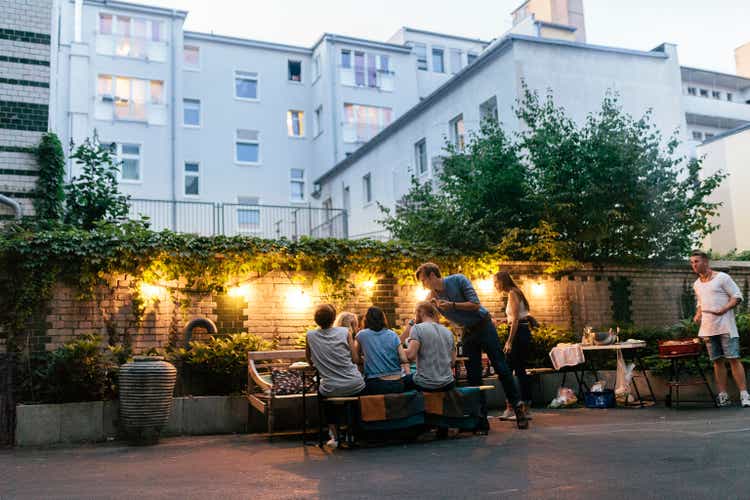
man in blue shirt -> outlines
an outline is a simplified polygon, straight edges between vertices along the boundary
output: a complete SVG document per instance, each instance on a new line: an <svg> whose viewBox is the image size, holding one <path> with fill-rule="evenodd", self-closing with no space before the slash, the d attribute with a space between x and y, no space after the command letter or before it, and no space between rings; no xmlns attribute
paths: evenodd
<svg viewBox="0 0 750 500"><path fill-rule="evenodd" d="M481 305L477 294L468 278L461 274L450 275L443 278L437 265L433 263L424 263L416 270L416 276L425 288L431 291L428 300L433 303L440 313L450 321L463 328L463 343L464 355L468 357L467 366L468 384L475 386L482 385L482 350L486 353L503 387L506 397L515 410L518 429L528 429L528 421L524 402L519 400L519 393L502 351L495 326L488 311Z"/></svg>

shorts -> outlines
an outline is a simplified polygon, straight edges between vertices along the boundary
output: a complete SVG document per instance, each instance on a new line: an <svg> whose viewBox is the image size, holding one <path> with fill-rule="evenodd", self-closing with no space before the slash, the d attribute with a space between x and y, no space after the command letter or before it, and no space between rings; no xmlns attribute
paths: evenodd
<svg viewBox="0 0 750 500"><path fill-rule="evenodd" d="M736 359L740 357L740 348L739 337L732 337L728 334L723 334L706 337L704 337L708 354L711 361L717 360L721 358L730 359Z"/></svg>

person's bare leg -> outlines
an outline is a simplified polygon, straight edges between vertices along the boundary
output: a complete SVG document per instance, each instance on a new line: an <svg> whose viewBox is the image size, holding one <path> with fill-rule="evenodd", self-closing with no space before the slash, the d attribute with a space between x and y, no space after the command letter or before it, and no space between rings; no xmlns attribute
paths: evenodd
<svg viewBox="0 0 750 500"><path fill-rule="evenodd" d="M744 368L740 359L730 359L729 361L732 373L733 378L740 392L747 391L746 377Z"/></svg>
<svg viewBox="0 0 750 500"><path fill-rule="evenodd" d="M726 360L723 358L719 358L713 362L715 380L717 387L719 393L727 393L727 372L725 364Z"/></svg>

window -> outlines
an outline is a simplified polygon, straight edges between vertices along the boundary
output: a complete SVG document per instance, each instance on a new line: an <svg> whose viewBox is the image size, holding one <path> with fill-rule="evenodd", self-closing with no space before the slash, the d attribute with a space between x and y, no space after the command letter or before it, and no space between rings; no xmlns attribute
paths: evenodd
<svg viewBox="0 0 750 500"><path fill-rule="evenodd" d="M257 232L261 226L261 222L259 200L257 197L238 197L238 204L241 205L237 210L237 216L238 228L240 232Z"/></svg>
<svg viewBox="0 0 750 500"><path fill-rule="evenodd" d="M313 80L317 80L320 77L321 73L321 64L320 55L315 55L313 59Z"/></svg>
<svg viewBox="0 0 750 500"><path fill-rule="evenodd" d="M183 48L183 64L186 69L200 69L200 50L198 46L193 46L185 45Z"/></svg>
<svg viewBox="0 0 750 500"><path fill-rule="evenodd" d="M113 24L113 16L109 14L100 14L99 23L99 33L103 35L111 35L113 31L112 32Z"/></svg>
<svg viewBox="0 0 750 500"><path fill-rule="evenodd" d="M258 131L239 129L236 131L235 152L235 162L243 164L256 164L260 163L260 152L259 135Z"/></svg>
<svg viewBox="0 0 750 500"><path fill-rule="evenodd" d="M707 140L713 137L714 137L715 134L706 132L704 135L704 139Z"/></svg>
<svg viewBox="0 0 750 500"><path fill-rule="evenodd" d="M453 119L450 123L451 141L455 147L457 151L461 152L464 150L465 142L465 134L463 117L464 116L460 115Z"/></svg>
<svg viewBox="0 0 750 500"><path fill-rule="evenodd" d="M304 111L291 110L287 112L287 123L288 135L291 137L304 137Z"/></svg>
<svg viewBox="0 0 750 500"><path fill-rule="evenodd" d="M417 57L417 70L428 70L427 56L427 52L426 45L421 43L412 43L413 49Z"/></svg>
<svg viewBox="0 0 750 500"><path fill-rule="evenodd" d="M726 95L726 97L727 101L732 102L733 100L733 94L728 92Z"/></svg>
<svg viewBox="0 0 750 500"><path fill-rule="evenodd" d="M257 73L242 71L235 71L235 98L241 99L254 100L258 100L258 78Z"/></svg>
<svg viewBox="0 0 750 500"><path fill-rule="evenodd" d="M497 100L495 96L494 96L480 104L480 119L482 122L486 120L492 120L496 122L498 121L498 117Z"/></svg>
<svg viewBox="0 0 750 500"><path fill-rule="evenodd" d="M344 119L345 117L343 140L348 143L365 142L369 140L392 122L392 110L388 108L345 103L344 106Z"/></svg>
<svg viewBox="0 0 750 500"><path fill-rule="evenodd" d="M349 69L352 67L351 52L350 50L346 49L342 49L341 52L341 67L344 68Z"/></svg>
<svg viewBox="0 0 750 500"><path fill-rule="evenodd" d="M118 157L121 162L120 169L120 176L121 180L126 181L136 182L141 180L141 171L140 158L141 148L139 144L123 143L118 145Z"/></svg>
<svg viewBox="0 0 750 500"><path fill-rule="evenodd" d="M445 73L444 62L444 53L443 49L432 47L432 71L439 73Z"/></svg>
<svg viewBox="0 0 750 500"><path fill-rule="evenodd" d="M365 86L365 56L364 52L357 51L353 54L355 54L354 61L355 85L360 86Z"/></svg>
<svg viewBox="0 0 750 500"><path fill-rule="evenodd" d="M694 87L688 87L687 92L688 90L688 95L695 96L697 95L697 89Z"/></svg>
<svg viewBox="0 0 750 500"><path fill-rule="evenodd" d="M371 174L369 173L362 177L363 185L363 199L365 204L372 202L372 193L371 178Z"/></svg>
<svg viewBox="0 0 750 500"><path fill-rule="evenodd" d="M185 162L184 173L184 194L190 196L196 196L200 194L199 185L199 162Z"/></svg>
<svg viewBox="0 0 750 500"><path fill-rule="evenodd" d="M455 74L461 70L462 66L462 51L457 49L450 49L450 55L451 73Z"/></svg>
<svg viewBox="0 0 750 500"><path fill-rule="evenodd" d="M183 99L183 112L184 120L183 122L185 126L200 127L201 123L200 110L200 100L194 99Z"/></svg>
<svg viewBox="0 0 750 500"><path fill-rule="evenodd" d="M708 97L708 90L706 89L702 89L701 87L700 92L700 96L703 97Z"/></svg>
<svg viewBox="0 0 750 500"><path fill-rule="evenodd" d="M97 80L97 95L95 117L101 120L110 120L114 119L136 121L147 121L154 124L165 124L165 106L164 85L162 81L154 80L145 80L109 75L98 75Z"/></svg>
<svg viewBox="0 0 750 500"><path fill-rule="evenodd" d="M470 51L467 54L467 64L471 64L478 59L478 54L474 52Z"/></svg>
<svg viewBox="0 0 750 500"><path fill-rule="evenodd" d="M303 202L305 199L305 173L304 169L298 169L292 168L290 171L290 200L293 202Z"/></svg>
<svg viewBox="0 0 750 500"><path fill-rule="evenodd" d="M416 170L419 175L427 174L428 168L427 159L426 144L426 140L422 139L416 143L414 147L415 153L415 157Z"/></svg>
<svg viewBox="0 0 750 500"><path fill-rule="evenodd" d="M315 109L314 116L314 135L316 136L322 133L322 106Z"/></svg>
<svg viewBox="0 0 750 500"><path fill-rule="evenodd" d="M703 140L703 136L701 132L699 131L694 131L693 130L692 135L693 140L700 141L702 141Z"/></svg>
<svg viewBox="0 0 750 500"><path fill-rule="evenodd" d="M164 22L137 17L99 13L98 35L96 41L96 51L100 54L152 60L162 62L166 60L165 39L164 30L165 26Z"/></svg>
<svg viewBox="0 0 750 500"><path fill-rule="evenodd" d="M721 92L717 91L712 91L712 98L717 99L721 99Z"/></svg>
<svg viewBox="0 0 750 500"><path fill-rule="evenodd" d="M288 60L288 80L295 82L302 82L302 65L301 61L296 61Z"/></svg>

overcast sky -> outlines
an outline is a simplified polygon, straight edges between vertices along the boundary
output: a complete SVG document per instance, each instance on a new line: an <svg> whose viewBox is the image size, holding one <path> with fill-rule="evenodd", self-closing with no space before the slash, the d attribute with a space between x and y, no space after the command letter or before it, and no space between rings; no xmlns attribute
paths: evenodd
<svg viewBox="0 0 750 500"><path fill-rule="evenodd" d="M506 32L511 26L510 12L523 0L383 0L366 2L361 0L261 0L251 1L229 0L132 0L188 11L186 29L296 45L309 46L325 32L354 36L384 41L403 26L490 40ZM649 50L663 42L677 43L681 64L731 73L735 73L734 48L750 41L750 0L584 0L588 42L626 48Z"/></svg>

